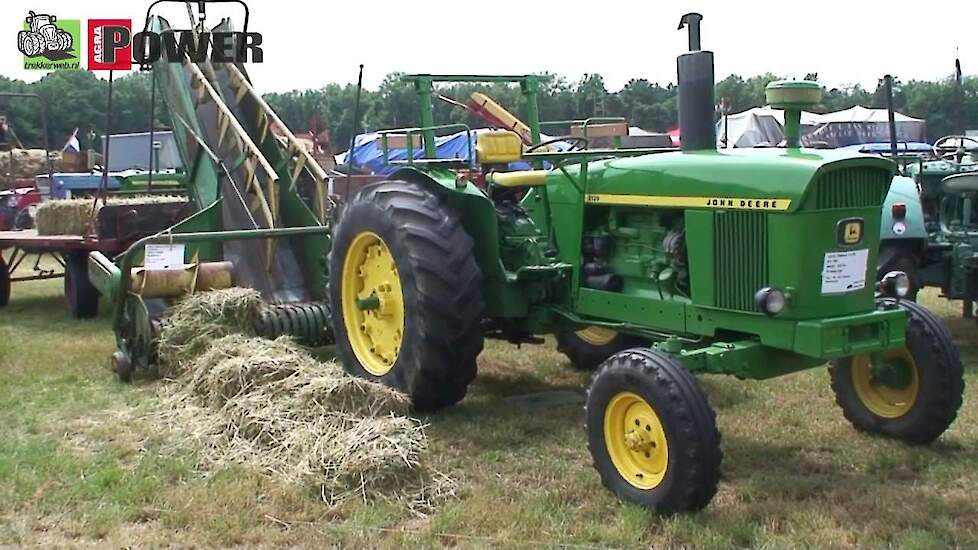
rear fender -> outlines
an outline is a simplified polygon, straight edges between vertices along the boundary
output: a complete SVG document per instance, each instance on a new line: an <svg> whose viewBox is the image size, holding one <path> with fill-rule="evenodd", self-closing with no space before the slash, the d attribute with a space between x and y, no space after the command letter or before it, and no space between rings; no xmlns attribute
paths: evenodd
<svg viewBox="0 0 978 550"><path fill-rule="evenodd" d="M893 180L883 205L881 221L881 241L906 241L910 243L925 242L928 237L924 223L924 217L917 185L910 177L896 176ZM901 233L893 217L893 204L902 203L906 205L906 215L903 221L905 228Z"/></svg>

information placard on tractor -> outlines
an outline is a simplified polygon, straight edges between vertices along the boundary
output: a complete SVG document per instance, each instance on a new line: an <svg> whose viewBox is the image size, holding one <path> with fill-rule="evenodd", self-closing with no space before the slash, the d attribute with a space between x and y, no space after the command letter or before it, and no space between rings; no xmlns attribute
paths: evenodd
<svg viewBox="0 0 978 550"><path fill-rule="evenodd" d="M176 267L183 265L185 248L185 244L147 244L145 247L145 267L151 269L164 269Z"/></svg>
<svg viewBox="0 0 978 550"><path fill-rule="evenodd" d="M862 249L849 251L825 253L822 274L822 294L836 294L865 289L868 257L869 249Z"/></svg>

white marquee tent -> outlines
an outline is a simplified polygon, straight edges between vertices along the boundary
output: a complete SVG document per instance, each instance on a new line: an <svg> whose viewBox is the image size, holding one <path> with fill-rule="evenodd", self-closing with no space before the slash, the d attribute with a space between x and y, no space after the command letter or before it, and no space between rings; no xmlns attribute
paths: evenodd
<svg viewBox="0 0 978 550"><path fill-rule="evenodd" d="M802 144L811 145L818 142L833 148L862 143L884 142L889 140L888 115L886 109L869 109L858 105L849 109L825 114L802 112ZM785 117L782 111L765 106L750 109L741 113L728 115L717 122L717 138L719 147L753 147L776 146L784 140L783 126ZM901 142L918 142L926 140L926 121L895 112L897 140Z"/></svg>

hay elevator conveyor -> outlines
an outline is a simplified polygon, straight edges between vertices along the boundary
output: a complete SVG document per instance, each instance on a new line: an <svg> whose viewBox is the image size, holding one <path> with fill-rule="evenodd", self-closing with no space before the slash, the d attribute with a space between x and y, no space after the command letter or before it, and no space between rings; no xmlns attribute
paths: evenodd
<svg viewBox="0 0 978 550"><path fill-rule="evenodd" d="M164 58L152 65L154 80L168 110L177 145L188 170L188 194L193 214L165 231L140 241L114 260L99 253L91 254L89 269L94 285L114 304L114 325L119 350L112 356L116 369L124 379L136 368L147 368L155 362L154 342L157 323L170 301L193 292L232 286L255 288L266 302L256 329L264 336L292 335L310 346L331 343L326 287L325 259L329 246L327 174L251 85L244 68L239 64ZM148 260L147 245L172 255L183 253L183 263L170 265ZM165 18L147 16L147 28L160 33L173 32ZM224 20L212 30L230 30L230 21Z"/></svg>

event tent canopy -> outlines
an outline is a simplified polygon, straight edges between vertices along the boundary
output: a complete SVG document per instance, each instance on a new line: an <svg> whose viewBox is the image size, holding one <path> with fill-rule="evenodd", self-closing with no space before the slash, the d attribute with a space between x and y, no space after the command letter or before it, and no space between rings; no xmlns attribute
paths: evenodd
<svg viewBox="0 0 978 550"><path fill-rule="evenodd" d="M869 109L858 105L852 108L825 114L802 112L802 143L809 146L818 143L833 148L865 143L884 142L889 140L888 115L886 109ZM782 111L765 106L726 116L717 122L717 140L720 147L743 147L776 146L784 140L783 126L785 117ZM921 142L926 140L925 121L895 112L897 135L898 142Z"/></svg>

